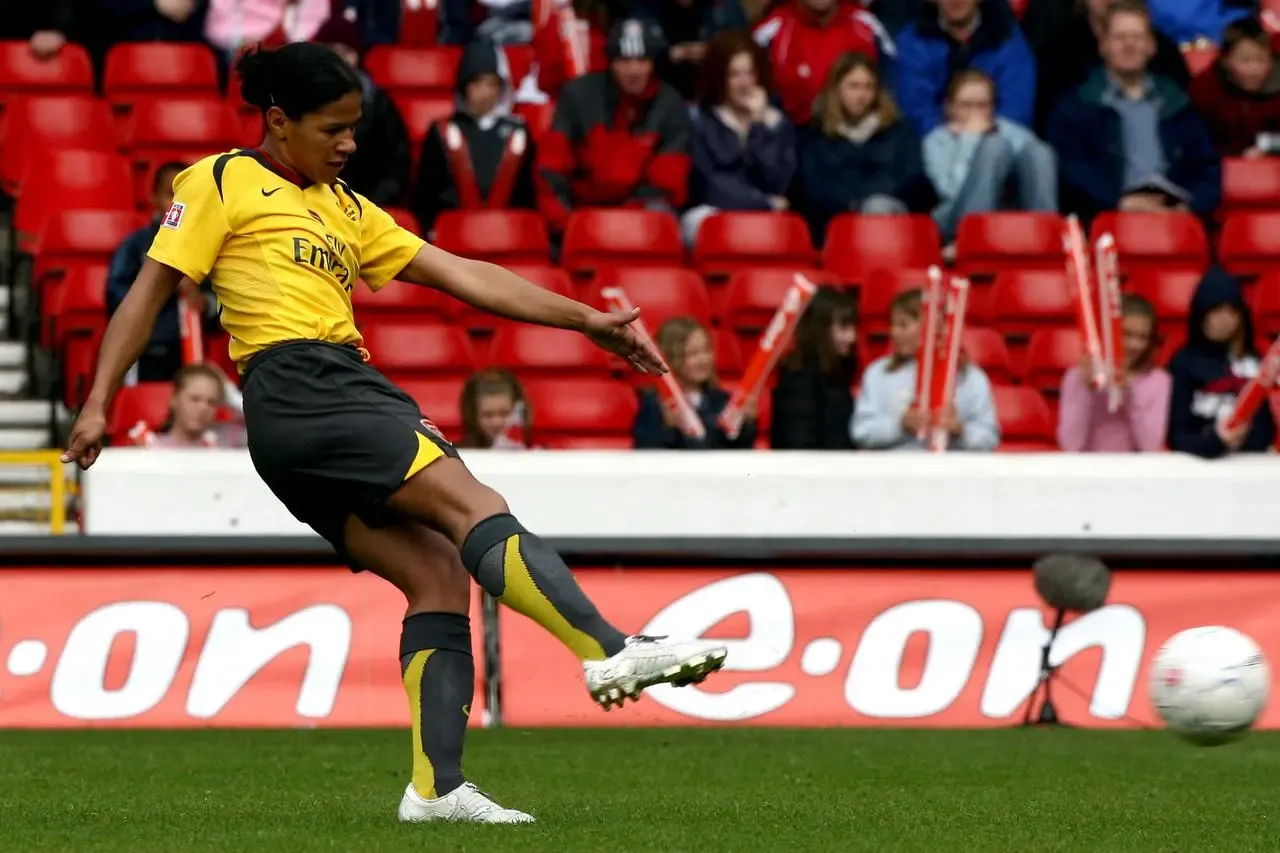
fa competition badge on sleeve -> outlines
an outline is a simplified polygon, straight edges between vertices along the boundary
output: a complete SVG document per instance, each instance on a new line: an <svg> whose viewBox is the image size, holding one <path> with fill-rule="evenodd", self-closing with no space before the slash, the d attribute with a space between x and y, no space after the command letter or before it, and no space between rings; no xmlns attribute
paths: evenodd
<svg viewBox="0 0 1280 853"><path fill-rule="evenodd" d="M186 207L183 203L174 201L170 206L166 212L162 221L162 227L177 230L179 227Z"/></svg>

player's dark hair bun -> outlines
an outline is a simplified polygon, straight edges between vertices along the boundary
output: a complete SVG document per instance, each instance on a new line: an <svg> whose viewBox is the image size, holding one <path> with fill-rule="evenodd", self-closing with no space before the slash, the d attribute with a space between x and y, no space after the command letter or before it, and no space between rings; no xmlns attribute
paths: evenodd
<svg viewBox="0 0 1280 853"><path fill-rule="evenodd" d="M341 57L327 46L310 43L293 43L277 49L268 49L258 46L244 53L236 63L236 72L240 78L242 98L265 113L272 106L279 106L288 117L295 120L354 91L361 91L362 83L356 71Z"/></svg>

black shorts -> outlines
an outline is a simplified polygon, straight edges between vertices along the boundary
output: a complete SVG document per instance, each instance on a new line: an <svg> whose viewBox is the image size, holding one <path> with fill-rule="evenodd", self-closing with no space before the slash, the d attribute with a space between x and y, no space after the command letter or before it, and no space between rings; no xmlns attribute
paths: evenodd
<svg viewBox="0 0 1280 853"><path fill-rule="evenodd" d="M244 372L244 411L249 451L258 474L292 514L330 542L344 560L351 562L344 546L343 527L353 513L371 527L384 527L399 520L384 504L409 476L442 456L457 458L458 452L420 411L416 402L363 360L356 348L312 341L282 343L252 357Z"/></svg>

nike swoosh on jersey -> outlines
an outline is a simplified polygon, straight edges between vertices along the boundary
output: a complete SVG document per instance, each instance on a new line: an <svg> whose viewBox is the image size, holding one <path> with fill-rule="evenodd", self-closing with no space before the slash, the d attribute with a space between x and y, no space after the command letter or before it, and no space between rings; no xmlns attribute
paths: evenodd
<svg viewBox="0 0 1280 853"><path fill-rule="evenodd" d="M264 188L261 190L263 197L270 197L284 187L278 187L269 191Z"/></svg>

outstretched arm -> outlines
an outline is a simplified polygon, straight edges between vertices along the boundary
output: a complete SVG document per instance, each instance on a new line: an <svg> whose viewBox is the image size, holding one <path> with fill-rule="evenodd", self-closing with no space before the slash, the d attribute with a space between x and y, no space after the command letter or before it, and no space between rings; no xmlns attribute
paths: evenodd
<svg viewBox="0 0 1280 853"><path fill-rule="evenodd" d="M106 423L106 412L126 373L144 352L161 308L173 295L184 273L148 258L109 323L103 339L93 386L76 422L66 451L62 457L63 462L77 461L84 470L91 466L99 454Z"/></svg>
<svg viewBox="0 0 1280 853"><path fill-rule="evenodd" d="M425 243L397 278L402 280L435 288L470 305L500 316L524 322L582 332L599 347L627 359L638 372L659 375L668 371L658 350L640 338L630 325L639 315L639 309L623 312L601 312L584 304L544 289L497 265L460 257Z"/></svg>

